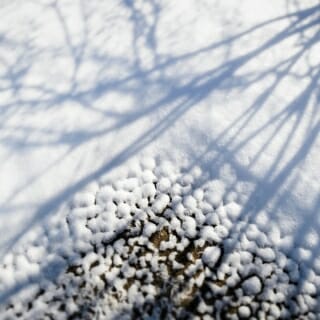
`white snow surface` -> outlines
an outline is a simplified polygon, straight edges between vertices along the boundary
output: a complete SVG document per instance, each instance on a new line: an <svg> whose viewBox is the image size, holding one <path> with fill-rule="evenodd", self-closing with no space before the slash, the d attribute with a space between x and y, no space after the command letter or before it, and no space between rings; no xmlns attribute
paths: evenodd
<svg viewBox="0 0 320 320"><path fill-rule="evenodd" d="M290 281L297 282L304 267L304 286L300 289L306 297L297 302L300 312L311 310L318 301L313 292L320 265L319 244L320 214L320 113L320 54L319 26L320 6L318 0L272 0L263 2L254 0L192 0L178 1L138 0L78 1L70 0L4 1L0 7L0 261L4 273L0 274L1 300L19 293L15 308L18 313L24 311L24 301L39 289L31 285L26 288L20 284L34 283L39 275L49 274L54 278L80 258L78 253L92 251L92 243L111 240L115 230L125 230L130 219L132 204L139 204L139 221L147 221L151 216L166 212L165 220L135 227L143 231L142 242L149 238L155 228L163 227L170 217L170 226L181 238L206 241L232 248L236 242L244 253L237 257L236 252L228 257L236 268L253 261L271 265L261 271L270 282L289 283L284 272L277 281L270 276L276 265L281 269L287 263ZM255 310L245 298L236 315L244 318ZM269 301L281 301L281 295L267 290L259 294ZM274 305L261 308L275 318L284 312ZM87 262L81 262L86 270L99 274L99 269L90 268L92 256ZM110 270L108 277L118 287L117 270ZM115 266L123 263L123 258L110 251ZM77 307L70 299L67 312L72 314ZM141 288L133 283L130 294L134 296ZM232 278L222 279L217 273L220 283L237 281ZM229 239L231 229L239 238ZM210 313L201 303L198 310ZM179 242L176 247L188 246ZM292 292L289 285L283 290ZM152 199L152 213L148 208Z"/></svg>

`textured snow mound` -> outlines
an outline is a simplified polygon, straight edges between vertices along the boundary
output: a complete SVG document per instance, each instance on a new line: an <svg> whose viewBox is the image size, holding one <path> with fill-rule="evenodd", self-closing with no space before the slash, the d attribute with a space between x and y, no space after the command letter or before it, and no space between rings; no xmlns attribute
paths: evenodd
<svg viewBox="0 0 320 320"><path fill-rule="evenodd" d="M225 173L231 171L227 166L221 170L221 175L211 179L197 167L187 170L181 170L170 163L158 163L152 159L144 159L114 179L95 182L75 196L71 203L52 216L45 226L35 228L5 258L0 268L1 319L206 319L316 319L320 315L318 306L320 281L320 270L308 270L285 252L286 239L282 239L276 227L266 225L262 228L252 222L242 211L250 192L250 186Z"/></svg>

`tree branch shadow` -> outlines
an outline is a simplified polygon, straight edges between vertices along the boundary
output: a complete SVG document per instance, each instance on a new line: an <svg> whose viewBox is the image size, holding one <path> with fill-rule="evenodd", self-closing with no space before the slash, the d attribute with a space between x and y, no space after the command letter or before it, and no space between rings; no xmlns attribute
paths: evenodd
<svg viewBox="0 0 320 320"><path fill-rule="evenodd" d="M57 49L41 51L31 43L17 43L5 35L0 36L1 44L8 49L13 48L22 53L11 64L1 59L4 70L1 74L1 80L4 84L0 89L4 93L9 93L14 97L1 107L1 142L14 151L20 148L30 148L68 146L67 151L61 158L52 162L51 168L61 162L71 153L98 137L106 137L119 130L148 117L158 115L159 110L167 110L157 122L147 128L100 168L65 188L39 207L30 221L1 248L6 253L34 226L57 211L61 204L92 181L96 180L136 155L161 136L190 110L215 93L230 90L247 90L263 81L268 77L272 77L271 84L263 87L246 110L210 142L202 154L196 153L192 165L207 167L209 162L218 168L224 161L231 162L234 167L249 179L258 183L241 214L250 221L258 211L262 210L278 196L278 200L271 207L270 219L274 218L287 194L281 188L291 180L296 170L305 160L317 141L320 127L320 122L318 118L320 65L310 65L305 74L295 74L297 66L319 43L320 4L265 21L226 39L196 50L176 56L163 56L159 53L156 33L161 15L161 6L156 0L148 0L151 11L147 14L135 6L133 1L124 1L119 4L128 10L132 33L133 62L120 57L94 52L89 33L90 15L83 0L78 2L82 13L83 31L80 45L74 45L68 24L58 0L46 8L56 13L65 41L65 47L57 50L67 50L73 64L73 69L68 90L62 93L47 85L24 85L23 80L30 70L34 59L45 54L56 54ZM71 133L50 128L41 129L41 134L53 137L50 142L28 137L33 130L30 126L16 127L9 122L18 113L45 111L62 106L71 101L88 112L99 116L99 121L108 124L87 131L83 129ZM286 26L245 54L238 55L202 72L190 72L186 81L179 75L168 75L179 63L191 61L203 54L211 54L217 50L228 48L242 39L269 26L284 21L288 21ZM258 113L264 108L287 77L291 73L295 77L300 77L306 85L280 110L274 110L272 115L247 135L245 129L257 120ZM270 52L292 37L296 38L295 49L284 55L284 59L261 72L244 72L246 66L266 52ZM131 96L138 107L132 107L129 111L95 108L95 102L109 92ZM268 147L277 140L281 131L285 132L279 144L279 151L271 162L262 178L257 178L250 171L261 158ZM82 88L79 73L86 59L95 59L103 76L96 75L96 81L88 88ZM246 168L238 162L237 155L262 135L263 141ZM313 219L319 208L319 200L295 233L293 244L300 241L302 235L315 225ZM125 65L128 70L126 76L104 76L104 70L111 64ZM305 134L296 151L287 158L297 132ZM156 87L161 96L150 102L144 98L146 90ZM24 91L36 91L36 98L23 98ZM150 65L144 66L145 50L150 56ZM23 186L6 200L14 199L16 193L22 192L28 186ZM10 296L21 289L20 287L6 294ZM315 253L307 263L313 265ZM218 150L218 156L212 156L212 150ZM306 119L307 110L313 115ZM271 131L268 136L264 135L267 130ZM35 183L39 177L29 183Z"/></svg>

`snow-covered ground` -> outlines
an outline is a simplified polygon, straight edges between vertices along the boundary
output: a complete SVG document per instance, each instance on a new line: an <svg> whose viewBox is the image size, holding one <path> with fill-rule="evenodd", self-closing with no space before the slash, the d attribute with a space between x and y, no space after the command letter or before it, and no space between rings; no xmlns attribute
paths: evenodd
<svg viewBox="0 0 320 320"><path fill-rule="evenodd" d="M161 202L152 204L153 213L172 205L173 195L177 191L168 186L180 175L190 177L180 184L191 188L179 198L185 211L173 210L180 218L185 239L201 239L209 237L212 243L201 252L201 268L208 264L214 281L219 280L222 290L227 281L222 274L234 275L251 269L238 264L229 272L225 266L216 274L213 268L227 242L214 238L222 232L209 229L219 225L229 231L227 238L238 239L230 252L263 255L260 261L252 259L248 264L265 271L242 286L260 301L268 299L264 291L277 284L280 292L288 297L297 292L285 287L294 284L302 297L288 304L291 313L298 307L306 319L310 319L320 303L317 291L320 262L319 242L320 214L320 117L318 109L320 102L320 3L315 0L236 0L134 1L126 0L90 1L13 0L1 2L0 9L0 261L0 303L8 309L8 299L15 299L16 313L24 313L25 304L21 294L28 288L39 296L31 284L43 280L43 286L50 286L47 281L64 281L64 273L74 267L73 255L88 249L73 246L77 238L72 232L63 231L68 217L80 228L88 228L72 216L72 207L89 207L104 186L112 185L115 190L133 189L117 182L135 176L138 190L151 177L141 172L139 163L147 158L155 159L157 168L169 162L173 169L162 171L153 168L159 187L156 194L163 195ZM237 294L239 305L233 306L234 316L249 317L256 310ZM102 206L105 221L113 231L121 229L112 219L112 209ZM93 188L89 197L76 204L69 203L83 188ZM208 201L212 211L201 208L201 197L208 185L213 185ZM202 213L216 215L211 224L191 217L199 208ZM229 203L233 203L229 222L223 223L220 213ZM292 270L284 271L283 259L292 259ZM116 211L121 217L129 209L118 203ZM268 272L280 276L265 285ZM151 228L141 236L141 242L152 237ZM61 244L66 250L64 259L58 261ZM39 298L40 304L56 296L53 290L45 300ZM87 273L91 270L84 259L81 264ZM255 244L251 247L239 234L246 234L247 240ZM232 260L237 258L226 254L226 266ZM176 230L170 221L166 233ZM157 221L155 229L161 232L163 225ZM279 318L277 311L270 311L270 317ZM213 312L200 305L203 314ZM282 303L279 294L275 299L279 307ZM263 260L271 267L259 267ZM294 280L296 267L300 281ZM94 239L85 237L88 246ZM135 237L129 229L127 237ZM274 305L261 308L272 310Z"/></svg>

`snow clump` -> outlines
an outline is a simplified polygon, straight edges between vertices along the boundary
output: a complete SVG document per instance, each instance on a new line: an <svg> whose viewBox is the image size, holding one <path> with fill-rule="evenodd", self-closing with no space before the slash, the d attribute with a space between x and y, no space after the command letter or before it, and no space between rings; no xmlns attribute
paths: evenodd
<svg viewBox="0 0 320 320"><path fill-rule="evenodd" d="M45 226L31 230L15 248L5 256L0 266L0 319L192 319L318 319L320 315L319 304L320 268L306 272L302 263L282 251L281 234L273 229L272 233L251 222L243 209L245 202L239 186L248 184L236 181L234 174L226 180L218 176L211 180L197 167L191 172L184 172L169 162L160 163L152 159L144 159L114 181L95 182L89 187L75 195L72 202L64 206L48 220ZM222 168L221 173L231 170ZM300 257L302 251L297 249Z"/></svg>

